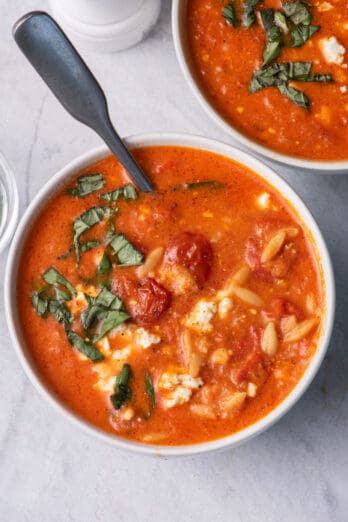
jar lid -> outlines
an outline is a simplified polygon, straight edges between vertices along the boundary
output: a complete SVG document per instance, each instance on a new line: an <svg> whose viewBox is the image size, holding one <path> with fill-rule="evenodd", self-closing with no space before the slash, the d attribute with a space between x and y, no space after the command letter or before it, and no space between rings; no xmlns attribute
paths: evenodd
<svg viewBox="0 0 348 522"><path fill-rule="evenodd" d="M17 186L14 175L3 155L0 152L0 253L4 250L10 241L16 228L18 218L19 206Z"/></svg>

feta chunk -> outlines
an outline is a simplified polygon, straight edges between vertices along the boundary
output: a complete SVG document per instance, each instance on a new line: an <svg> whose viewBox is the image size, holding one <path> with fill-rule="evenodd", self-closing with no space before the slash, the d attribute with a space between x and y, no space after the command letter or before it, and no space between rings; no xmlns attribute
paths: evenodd
<svg viewBox="0 0 348 522"><path fill-rule="evenodd" d="M217 311L217 306L215 302L202 300L197 302L194 308L187 318L185 322L186 326L190 327L202 333L206 333L211 332L213 328L210 322L213 317Z"/></svg>
<svg viewBox="0 0 348 522"><path fill-rule="evenodd" d="M347 86L340 86L340 89L341 93L346 93L347 91Z"/></svg>
<svg viewBox="0 0 348 522"><path fill-rule="evenodd" d="M334 6L330 3L326 1L322 1L317 7L318 11L321 12L326 12L332 9L333 9Z"/></svg>
<svg viewBox="0 0 348 522"><path fill-rule="evenodd" d="M162 391L164 405L168 408L171 408L175 406L185 404L183 403L188 402L191 397L193 390L202 386L203 382L201 378L194 378L190 375L184 373L180 374L165 372L162 375L159 381L159 387Z"/></svg>
<svg viewBox="0 0 348 522"><path fill-rule="evenodd" d="M161 342L161 338L158 336L150 332L143 328L137 328L136 333L136 343L143 348L146 349L153 345L153 344L157 344Z"/></svg>
<svg viewBox="0 0 348 522"><path fill-rule="evenodd" d="M257 199L257 203L260 208L264 209L269 207L270 199L270 194L266 192L261 193Z"/></svg>
<svg viewBox="0 0 348 522"><path fill-rule="evenodd" d="M227 315L229 311L232 307L233 303L232 299L228 297L224 297L219 303L218 308L218 313L220 318L222 319L226 318Z"/></svg>
<svg viewBox="0 0 348 522"><path fill-rule="evenodd" d="M113 352L112 358L116 360L126 360L130 354L131 352L130 346L129 348L128 346L124 348L116 350Z"/></svg>
<svg viewBox="0 0 348 522"><path fill-rule="evenodd" d="M332 36L333 37L321 39L320 43L321 49L325 59L329 63L333 63L339 65L343 63L346 50L344 46L337 41L336 37Z"/></svg>

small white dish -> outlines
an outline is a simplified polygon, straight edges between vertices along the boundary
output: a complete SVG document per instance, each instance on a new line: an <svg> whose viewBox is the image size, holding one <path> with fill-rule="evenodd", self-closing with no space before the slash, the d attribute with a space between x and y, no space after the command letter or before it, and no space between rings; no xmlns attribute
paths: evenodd
<svg viewBox="0 0 348 522"><path fill-rule="evenodd" d="M123 439L115 435L108 434L93 426L74 413L58 399L43 380L33 363L22 333L17 309L16 296L17 276L22 250L32 223L47 203L48 199L66 183L74 175L89 165L110 154L106 146L99 147L79 156L62 169L44 185L28 207L18 227L10 249L5 276L5 312L13 346L25 372L33 384L45 399L66 418L73 422L85 431L102 441L110 443L114 447L139 453L172 457L202 454L237 446L267 429L278 420L296 403L306 390L316 374L326 353L333 327L335 304L335 289L333 273L330 259L325 242L313 217L303 202L290 186L272 170L256 158L238 149L224 143L209 139L185 134L169 134L159 133L134 136L125 140L129 147L134 148L158 145L173 145L205 150L228 157L253 171L271 185L295 208L303 223L312 234L313 242L322 271L324 282L324 308L322 320L322 329L317 350L301 379L284 401L262 419L242 430L229 436L209 442L180 446L168 446L150 445Z"/></svg>
<svg viewBox="0 0 348 522"><path fill-rule="evenodd" d="M213 105L204 94L198 83L189 54L185 26L186 28L186 15L188 0L173 0L172 7L172 31L175 49L178 61L183 74L187 82L200 104L212 120L225 130L230 136L252 151L261 155L271 160L290 166L313 170L324 173L339 174L348 173L348 160L330 161L308 160L285 154L279 153L267 147L265 147L240 132L224 119L220 112L216 110Z"/></svg>

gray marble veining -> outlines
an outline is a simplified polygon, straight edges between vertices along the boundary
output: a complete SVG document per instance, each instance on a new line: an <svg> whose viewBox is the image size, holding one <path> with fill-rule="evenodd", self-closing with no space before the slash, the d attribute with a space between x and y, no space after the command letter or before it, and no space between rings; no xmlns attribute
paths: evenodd
<svg viewBox="0 0 348 522"><path fill-rule="evenodd" d="M329 352L318 375L306 394L290 413L269 431L235 450L211 456L176 460L154 459L123 454L90 438L56 414L38 395L24 375L11 346L4 318L1 280L0 332L0 520L11 522L150 521L195 521L203 522L232 520L236 522L344 522L348 520L347 484L348 480L348 322L347 318L348 302L348 176L322 176L275 166L307 203L321 227L333 259L337 282L337 318ZM15 171L20 193L21 214L44 182L69 160L100 142L91 131L72 120L61 108L21 55L11 38L11 25L21 14L33 9L48 9L47 2L35 0L0 0L0 147ZM87 61L106 90L113 119L122 135L151 131L184 131L232 141L210 121L187 88L176 61L171 38L169 0L164 0L161 18L153 33L137 47L115 55L103 56L85 53ZM6 254L0 258L0 273L4 270Z"/></svg>

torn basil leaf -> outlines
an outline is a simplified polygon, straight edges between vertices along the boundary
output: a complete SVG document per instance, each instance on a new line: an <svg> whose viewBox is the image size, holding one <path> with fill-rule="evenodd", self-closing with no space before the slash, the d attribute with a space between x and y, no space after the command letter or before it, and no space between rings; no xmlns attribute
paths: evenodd
<svg viewBox="0 0 348 522"><path fill-rule="evenodd" d="M67 301L71 300L72 296L71 292L69 291L64 290L60 288L56 287L55 289L56 299L59 301Z"/></svg>
<svg viewBox="0 0 348 522"><path fill-rule="evenodd" d="M115 382L114 393L110 397L111 402L116 410L120 409L125 403L125 402L131 398L132 393L129 384L132 374L131 368L129 364L124 364L121 371L117 377L116 376Z"/></svg>
<svg viewBox="0 0 348 522"><path fill-rule="evenodd" d="M253 25L255 23L256 19L255 8L262 0L244 0L243 7L243 15L242 20L243 24L245 27L249 27Z"/></svg>
<svg viewBox="0 0 348 522"><path fill-rule="evenodd" d="M150 410L148 416L150 416L155 406L155 392L152 379L150 373L147 371L145 371L145 390L150 402Z"/></svg>
<svg viewBox="0 0 348 522"><path fill-rule="evenodd" d="M307 96L302 92L286 84L282 84L284 85L279 85L278 88L282 95L286 96L288 98L294 103L299 106L307 110L309 110L310 104L310 102Z"/></svg>
<svg viewBox="0 0 348 522"><path fill-rule="evenodd" d="M222 14L223 18L231 25L236 28L239 24L235 9L234 3L231 0L223 9Z"/></svg>
<svg viewBox="0 0 348 522"><path fill-rule="evenodd" d="M87 334L94 342L99 340L106 335L109 331L130 318L129 314L126 313L123 302L119 297L104 287L96 298L89 297L88 302L88 308L82 312L80 317L82 325Z"/></svg>
<svg viewBox="0 0 348 522"><path fill-rule="evenodd" d="M93 361L96 362L100 361L104 359L104 355L92 344L86 341L72 330L66 326L66 332L68 340L70 344L84 355Z"/></svg>
<svg viewBox="0 0 348 522"><path fill-rule="evenodd" d="M101 195L101 198L107 201L112 202L117 201L120 197L124 197L125 200L135 200L139 197L138 196L137 192L133 185L129 184L126 185L121 187L115 190Z"/></svg>
<svg viewBox="0 0 348 522"><path fill-rule="evenodd" d="M67 325L73 322L73 318L71 313L69 309L67 308L65 304L55 299L52 299L49 303L49 310L52 315L53 315L57 322Z"/></svg>
<svg viewBox="0 0 348 522"><path fill-rule="evenodd" d="M315 34L320 28L319 26L305 25L300 25L292 28L290 33L291 35L292 40L291 47L299 47L301 46Z"/></svg>
<svg viewBox="0 0 348 522"><path fill-rule="evenodd" d="M187 189L204 188L204 187L209 188L223 188L224 186L221 182L213 180L209 180L207 181L203 181L188 183L182 184L183 188Z"/></svg>
<svg viewBox="0 0 348 522"><path fill-rule="evenodd" d="M103 256L97 268L97 273L100 274L104 274L109 273L112 267L112 264L109 255L104 250Z"/></svg>
<svg viewBox="0 0 348 522"><path fill-rule="evenodd" d="M90 240L80 245L80 248L81 252L86 252L92 249L101 244L99 240Z"/></svg>
<svg viewBox="0 0 348 522"><path fill-rule="evenodd" d="M48 313L48 303L49 305L48 299L46 299L43 295L43 291L36 291L32 293L31 301L34 308L40 317L45 318L47 317Z"/></svg>
<svg viewBox="0 0 348 522"><path fill-rule="evenodd" d="M42 275L43 280L49 284L54 286L58 284L59 284L65 287L74 295L76 294L76 291L72 284L61 274L52 266Z"/></svg>
<svg viewBox="0 0 348 522"><path fill-rule="evenodd" d="M80 245L79 240L81 235L89 229L100 222L103 218L105 213L105 208L96 206L86 211L82 214L75 220L73 224L74 236L73 240L74 244L77 263L79 263L80 255Z"/></svg>
<svg viewBox="0 0 348 522"><path fill-rule="evenodd" d="M284 34L287 34L289 31L287 20L283 13L279 11L276 11L274 15L274 21L275 23Z"/></svg>
<svg viewBox="0 0 348 522"><path fill-rule="evenodd" d="M266 33L266 46L263 53L263 66L267 65L273 61L279 56L281 48L282 40L282 34L279 28L276 24L273 9L262 9L260 12L262 24Z"/></svg>
<svg viewBox="0 0 348 522"><path fill-rule="evenodd" d="M143 254L128 240L124 234L116 234L109 243L114 252L117 256L118 260L118 265L125 266L132 266L142 264L144 260Z"/></svg>
<svg viewBox="0 0 348 522"><path fill-rule="evenodd" d="M298 1L290 1L288 2L282 2L283 10L285 14L293 24L298 25L302 24L305 25L310 25L311 21L310 5L306 2Z"/></svg>
<svg viewBox="0 0 348 522"><path fill-rule="evenodd" d="M105 183L103 176L99 172L94 174L85 175L77 178L77 186L68 190L69 194L80 198L84 197L90 194L102 189Z"/></svg>
<svg viewBox="0 0 348 522"><path fill-rule="evenodd" d="M68 258L71 254L72 249L70 247L65 253L58 256L57 257L58 260L62 260Z"/></svg>

